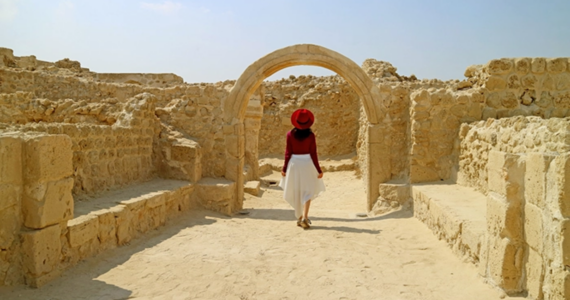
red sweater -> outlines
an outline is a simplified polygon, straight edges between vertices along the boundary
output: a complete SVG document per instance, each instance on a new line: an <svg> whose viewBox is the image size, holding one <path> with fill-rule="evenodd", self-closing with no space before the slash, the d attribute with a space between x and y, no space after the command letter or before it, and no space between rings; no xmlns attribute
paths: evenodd
<svg viewBox="0 0 570 300"><path fill-rule="evenodd" d="M287 171L287 167L290 159L293 154L310 154L312 160L318 173L323 173L319 165L317 153L317 148L316 141L314 133L310 133L308 137L302 140L296 139L291 131L287 132L286 143L285 158L284 165L282 171L285 172Z"/></svg>

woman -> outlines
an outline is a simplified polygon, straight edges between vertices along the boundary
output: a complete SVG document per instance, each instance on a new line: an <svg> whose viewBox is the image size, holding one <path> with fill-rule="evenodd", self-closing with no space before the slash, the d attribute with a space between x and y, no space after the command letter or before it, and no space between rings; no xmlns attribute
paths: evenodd
<svg viewBox="0 0 570 300"><path fill-rule="evenodd" d="M314 116L311 111L304 109L299 109L292 114L291 119L294 128L287 133L286 140L285 161L281 172L283 177L280 184L284 191L284 198L295 210L295 215L297 219L297 225L305 229L309 229L311 223L308 216L311 200L315 199L320 193L325 191L325 187L322 179L323 173L319 165L315 135L310 128L314 121Z"/></svg>

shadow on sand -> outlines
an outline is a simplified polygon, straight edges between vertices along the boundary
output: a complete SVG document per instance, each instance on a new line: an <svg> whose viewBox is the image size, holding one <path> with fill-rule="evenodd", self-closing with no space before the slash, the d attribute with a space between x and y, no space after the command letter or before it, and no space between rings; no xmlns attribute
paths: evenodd
<svg viewBox="0 0 570 300"><path fill-rule="evenodd" d="M96 278L125 263L135 254L149 248L153 247L174 236L184 229L196 226L215 224L216 219L226 218L219 214L204 210L193 210L170 220L166 225L150 231L132 240L128 245L104 251L104 255L100 254L82 261L68 270L64 271L62 276L38 289L25 286L0 287L0 299L4 300L19 299L33 300L56 299L61 300L74 299L132 299L132 291L101 281ZM66 289L65 295L57 288L61 286L73 286L73 289Z"/></svg>

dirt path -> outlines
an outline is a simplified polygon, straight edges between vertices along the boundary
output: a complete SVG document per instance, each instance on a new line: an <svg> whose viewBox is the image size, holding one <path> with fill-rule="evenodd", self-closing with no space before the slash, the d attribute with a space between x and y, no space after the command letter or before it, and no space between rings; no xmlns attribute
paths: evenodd
<svg viewBox="0 0 570 300"><path fill-rule="evenodd" d="M206 211L192 212L126 246L110 251L81 263L58 279L39 290L22 287L0 290L0 299L263 299L420 299L424 300L463 299L501 299L502 293L485 284L477 274L474 266L461 262L442 241L438 241L425 226L405 211L372 218L357 218L356 214L365 210L365 200L362 182L354 177L352 172L325 173L327 192L312 204L313 229L305 231L296 226L292 211L281 197L281 191L268 187L260 198L247 195L245 205L251 214L229 218Z"/></svg>

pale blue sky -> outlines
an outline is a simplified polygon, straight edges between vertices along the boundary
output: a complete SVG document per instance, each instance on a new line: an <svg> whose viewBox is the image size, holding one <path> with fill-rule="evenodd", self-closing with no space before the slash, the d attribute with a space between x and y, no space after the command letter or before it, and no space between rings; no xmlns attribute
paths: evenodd
<svg viewBox="0 0 570 300"><path fill-rule="evenodd" d="M17 56L34 55L40 60L54 61L67 57L96 72L120 72L175 73L183 77L186 82L213 82L237 78L251 63L268 53L290 45L304 43L318 44L345 55L360 65L367 57L391 62L401 75L415 75L420 78L462 79L465 68L472 64L482 64L493 58L530 56L557 57L570 55L570 0L526 0L430 1L426 0L358 1L314 0L264 1L124 0L0 0L0 47L12 48ZM325 69L314 67L298 67L286 69L274 75L272 79L301 74L326 75L333 73Z"/></svg>

